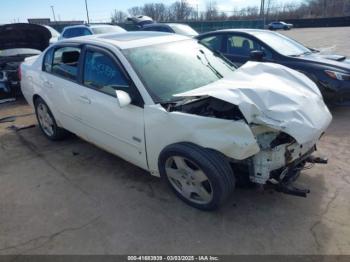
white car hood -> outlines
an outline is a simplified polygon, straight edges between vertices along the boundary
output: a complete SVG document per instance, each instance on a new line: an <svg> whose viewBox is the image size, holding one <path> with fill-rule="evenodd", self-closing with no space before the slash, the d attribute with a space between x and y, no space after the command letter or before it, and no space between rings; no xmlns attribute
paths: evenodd
<svg viewBox="0 0 350 262"><path fill-rule="evenodd" d="M188 97L208 96L223 100L238 106L248 123L263 125L282 131L292 136L300 144L318 139L330 124L332 117L327 107L324 103L320 92L317 86L309 78L298 72L281 65L270 63L266 63L248 62L229 76L213 83L184 93L178 94L175 96Z"/></svg>

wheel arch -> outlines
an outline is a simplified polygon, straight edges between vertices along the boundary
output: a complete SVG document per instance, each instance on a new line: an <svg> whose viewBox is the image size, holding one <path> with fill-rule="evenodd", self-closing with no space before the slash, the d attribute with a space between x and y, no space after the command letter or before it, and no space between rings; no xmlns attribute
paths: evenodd
<svg viewBox="0 0 350 262"><path fill-rule="evenodd" d="M32 98L32 102L35 109L36 105L36 101L39 99L41 99L46 103L54 117L56 122L59 127L63 127L60 120L58 116L58 113L55 106L53 104L49 99L46 99L42 96L38 94L34 94Z"/></svg>

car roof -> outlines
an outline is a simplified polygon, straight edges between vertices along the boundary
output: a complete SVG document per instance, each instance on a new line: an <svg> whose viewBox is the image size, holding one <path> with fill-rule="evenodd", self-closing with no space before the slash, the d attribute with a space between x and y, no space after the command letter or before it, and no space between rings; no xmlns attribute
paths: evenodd
<svg viewBox="0 0 350 262"><path fill-rule="evenodd" d="M187 24L179 23L154 23L150 24L144 25L144 27L161 26L165 26L180 25L184 25L188 26Z"/></svg>
<svg viewBox="0 0 350 262"><path fill-rule="evenodd" d="M88 25L89 28L93 28L108 27L112 27L116 25L104 24L95 24L93 25Z"/></svg>
<svg viewBox="0 0 350 262"><path fill-rule="evenodd" d="M165 43L169 43L175 41L188 40L192 38L186 36L168 33L160 32L136 31L134 32L118 33L108 34L92 35L73 38L61 41L58 43L85 43L96 44L100 43L111 44L115 46L120 49L126 49Z"/></svg>
<svg viewBox="0 0 350 262"><path fill-rule="evenodd" d="M275 33L268 30L258 29L220 29L222 30L213 31L201 34L200 36L207 35L209 35L213 33L219 33L217 32L224 33L230 33L235 32L251 34L259 32L273 33Z"/></svg>
<svg viewBox="0 0 350 262"><path fill-rule="evenodd" d="M66 30L66 29L79 28L93 28L106 27L110 27L114 25L104 24L95 24L91 25L85 24L81 24L79 25L67 26L63 29Z"/></svg>
<svg viewBox="0 0 350 262"><path fill-rule="evenodd" d="M82 28L80 27L88 28L88 26L84 24L80 24L82 25L78 25L68 26L64 27L64 30L75 28Z"/></svg>

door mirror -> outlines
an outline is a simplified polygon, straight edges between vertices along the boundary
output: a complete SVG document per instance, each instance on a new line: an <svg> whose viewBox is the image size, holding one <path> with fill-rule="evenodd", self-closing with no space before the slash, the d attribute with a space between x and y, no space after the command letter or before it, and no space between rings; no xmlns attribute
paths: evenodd
<svg viewBox="0 0 350 262"><path fill-rule="evenodd" d="M121 108L128 106L130 103L131 105L131 98L127 92L120 90L116 90L116 95L118 103Z"/></svg>
<svg viewBox="0 0 350 262"><path fill-rule="evenodd" d="M262 51L258 50L254 50L250 52L250 59L254 61L262 61L262 60L265 55L266 54Z"/></svg>

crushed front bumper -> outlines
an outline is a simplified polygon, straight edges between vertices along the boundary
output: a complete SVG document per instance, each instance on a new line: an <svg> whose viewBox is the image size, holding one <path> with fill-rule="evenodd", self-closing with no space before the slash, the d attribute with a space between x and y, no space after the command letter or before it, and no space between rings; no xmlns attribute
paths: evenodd
<svg viewBox="0 0 350 262"><path fill-rule="evenodd" d="M316 149L316 141L312 141L301 145L297 143L285 144L279 145L271 149L266 150L262 150L252 158L252 162L250 174L250 179L253 183L262 184L266 184L270 179L274 179L278 181L282 181L284 176L291 170L298 166L302 163L306 161Z"/></svg>

